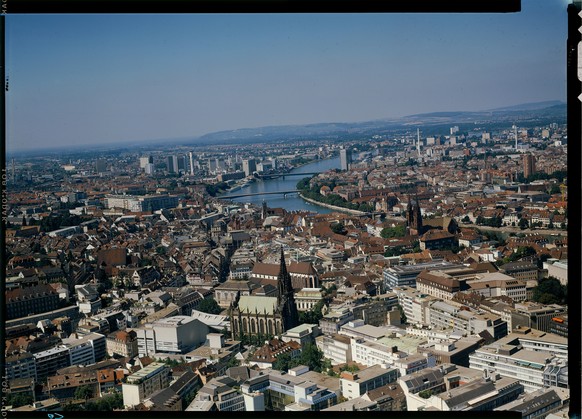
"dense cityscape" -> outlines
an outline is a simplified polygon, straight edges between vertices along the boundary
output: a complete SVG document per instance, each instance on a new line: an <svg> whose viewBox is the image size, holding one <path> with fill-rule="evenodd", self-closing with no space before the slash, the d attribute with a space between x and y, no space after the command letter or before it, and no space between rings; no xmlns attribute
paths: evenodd
<svg viewBox="0 0 582 419"><path fill-rule="evenodd" d="M345 135L182 145L173 147L142 146L15 156L7 159L7 202L5 222L5 410L17 412L120 411L479 411L520 412L524 418L561 417L568 412L568 196L566 168L568 138L564 118L513 120L510 113L503 121L447 124L415 123L405 127Z"/></svg>

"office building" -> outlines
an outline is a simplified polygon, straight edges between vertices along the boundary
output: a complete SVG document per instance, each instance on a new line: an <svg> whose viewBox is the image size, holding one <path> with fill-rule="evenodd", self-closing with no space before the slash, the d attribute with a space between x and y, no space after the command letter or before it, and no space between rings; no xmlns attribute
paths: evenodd
<svg viewBox="0 0 582 419"><path fill-rule="evenodd" d="M456 330L464 331L468 334L477 334L486 331L496 339L506 336L508 332L507 323L498 316L491 313L484 313L469 311L463 305L451 302L437 301L431 304L428 309L428 317L429 325L435 328L445 329L453 327Z"/></svg>
<svg viewBox="0 0 582 419"><path fill-rule="evenodd" d="M107 336L106 344L107 352L110 356L116 356L133 358L138 355L138 341L136 332L132 330L130 331L122 331L120 330Z"/></svg>
<svg viewBox="0 0 582 419"><path fill-rule="evenodd" d="M524 387L516 380L508 378L491 379L487 378L473 381L437 395L432 395L427 398L421 396L417 394L407 394L407 411L428 411L432 410L443 411L490 411L507 403L515 400L524 392Z"/></svg>
<svg viewBox="0 0 582 419"><path fill-rule="evenodd" d="M253 159L243 159L242 165L245 176L249 176L253 174L257 169L256 165L256 161Z"/></svg>
<svg viewBox="0 0 582 419"><path fill-rule="evenodd" d="M345 171L349 170L352 163L352 154L351 149L341 148L340 151L340 169L344 171Z"/></svg>
<svg viewBox="0 0 582 419"><path fill-rule="evenodd" d="M178 172L183 173L185 173L187 168L187 161L186 156L179 156L177 159L177 166Z"/></svg>
<svg viewBox="0 0 582 419"><path fill-rule="evenodd" d="M6 315L8 320L51 311L55 310L59 308L59 296L52 287L46 284L39 284L39 285L23 288L19 288L5 291Z"/></svg>
<svg viewBox="0 0 582 419"><path fill-rule="evenodd" d="M190 175L194 176L194 168L193 153L191 152L188 153L189 157L189 161Z"/></svg>
<svg viewBox="0 0 582 419"><path fill-rule="evenodd" d="M139 161L140 163L140 168L145 170L148 164L153 164L153 156L143 156L145 157L140 157Z"/></svg>
<svg viewBox="0 0 582 419"><path fill-rule="evenodd" d="M145 356L152 355L156 353L164 353L183 354L191 350L205 342L209 329L205 324L189 316L180 316L182 315L164 318L153 323L147 324L142 328L134 329L137 336L137 340L138 352L140 356Z"/></svg>
<svg viewBox="0 0 582 419"><path fill-rule="evenodd" d="M171 381L171 369L164 364L155 362L127 377L126 383L122 385L123 402L125 406L130 407L140 404L147 398L155 392L169 386Z"/></svg>
<svg viewBox="0 0 582 419"><path fill-rule="evenodd" d="M340 387L342 396L348 399L353 399L359 397L372 390L385 385L396 382L398 378L398 370L391 368L383 368L379 365L374 365L354 373L343 371L340 377Z"/></svg>
<svg viewBox="0 0 582 419"><path fill-rule="evenodd" d="M166 166L168 173L178 173L178 157L174 155L171 155L166 157Z"/></svg>
<svg viewBox="0 0 582 419"><path fill-rule="evenodd" d="M102 173L107 171L107 164L106 160L102 159L98 159L95 163L95 169L96 173Z"/></svg>
<svg viewBox="0 0 582 419"><path fill-rule="evenodd" d="M531 154L526 154L524 155L523 156L523 165L524 177L527 178L532 175L536 173L535 163L536 161L535 157Z"/></svg>
<svg viewBox="0 0 582 419"><path fill-rule="evenodd" d="M448 274L454 277L464 273L469 274L471 270L465 266L443 261L439 261L435 262L420 263L413 265L406 265L402 266L398 265L388 267L383 270L383 277L385 289L391 290L397 287L401 287L405 286L410 287L416 287L416 279L421 272L425 270L437 270Z"/></svg>
<svg viewBox="0 0 582 419"><path fill-rule="evenodd" d="M153 163L149 163L145 165L144 170L145 174L152 175L155 171L155 167Z"/></svg>
<svg viewBox="0 0 582 419"><path fill-rule="evenodd" d="M198 410L231 411L245 411L245 399L243 395L237 391L234 387L237 383L229 377L221 377L213 379L204 385L197 393L195 401L191 404L187 410Z"/></svg>
<svg viewBox="0 0 582 419"><path fill-rule="evenodd" d="M180 199L176 196L166 195L147 195L143 196L123 195L110 195L105 198L107 208L119 208L128 210L132 212L137 212L156 211L162 209L168 209L177 207Z"/></svg>
<svg viewBox="0 0 582 419"><path fill-rule="evenodd" d="M567 360L559 359L548 352L521 349L520 345L501 344L497 342L478 349L469 356L470 368L489 372L491 374L496 374L517 380L522 384L527 392L534 391L552 385L557 387L568 388L568 367Z"/></svg>
<svg viewBox="0 0 582 419"><path fill-rule="evenodd" d="M36 375L37 381L43 381L49 376L55 374L57 370L71 365L70 360L70 353L69 348L65 345L59 345L59 346L43 351L36 353L33 355L36 361Z"/></svg>
<svg viewBox="0 0 582 419"><path fill-rule="evenodd" d="M24 352L6 356L5 361L5 372L6 380L10 381L15 379L36 378L36 359L30 352Z"/></svg>

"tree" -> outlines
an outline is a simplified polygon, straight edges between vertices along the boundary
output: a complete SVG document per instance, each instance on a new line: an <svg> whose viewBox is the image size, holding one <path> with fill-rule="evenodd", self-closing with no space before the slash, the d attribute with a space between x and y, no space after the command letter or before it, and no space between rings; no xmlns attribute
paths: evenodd
<svg viewBox="0 0 582 419"><path fill-rule="evenodd" d="M384 228L381 232L381 237L384 238L391 238L404 237L406 232L406 229L404 225L399 225L395 227L390 227Z"/></svg>
<svg viewBox="0 0 582 419"><path fill-rule="evenodd" d="M336 234L346 235L347 231L344 224L340 222L336 223L331 226L331 230Z"/></svg>
<svg viewBox="0 0 582 419"><path fill-rule="evenodd" d="M518 225L520 229L524 230L525 229L529 226L529 222L525 218L521 218L519 221Z"/></svg>
<svg viewBox="0 0 582 419"><path fill-rule="evenodd" d="M292 358L290 354L288 353L284 353L277 356L276 360L273 364L273 369L281 371L288 371L289 368L292 368L297 365L294 363Z"/></svg>
<svg viewBox="0 0 582 419"><path fill-rule="evenodd" d="M92 401L86 402L85 409L89 411L111 411L123 408L123 397L121 392L116 392L113 394L104 396L104 397Z"/></svg>
<svg viewBox="0 0 582 419"><path fill-rule="evenodd" d="M322 298L311 310L299 313L299 320L302 325L304 323L309 324L318 324L320 319L323 317L322 310L325 304L325 302Z"/></svg>
<svg viewBox="0 0 582 419"><path fill-rule="evenodd" d="M324 358L323 353L316 345L311 343L307 343L303 348L301 355L297 359L296 365L305 365L309 367L313 371L318 372L322 372L324 365Z"/></svg>
<svg viewBox="0 0 582 419"><path fill-rule="evenodd" d="M78 387L75 392L74 395L76 399L84 399L85 401L90 398L93 397L93 390L90 386L86 385L85 385Z"/></svg>
<svg viewBox="0 0 582 419"><path fill-rule="evenodd" d="M205 299L201 301L197 308L198 311L200 311L211 314L217 314L221 313L222 310L216 301L212 298L205 298Z"/></svg>
<svg viewBox="0 0 582 419"><path fill-rule="evenodd" d="M402 324L406 324L407 320L407 318L402 306L399 304L398 303L397 307L399 311L400 315L400 319Z"/></svg>
<svg viewBox="0 0 582 419"><path fill-rule="evenodd" d="M559 304L565 302L567 294L566 293L566 287L562 285L559 280L553 277L548 277L550 278L542 279L539 283L533 290L533 300L540 303L545 304Z"/></svg>
<svg viewBox="0 0 582 419"><path fill-rule="evenodd" d="M14 394L9 394L7 398L7 405L14 407L19 407L29 405L33 403L33 397L29 394L18 393Z"/></svg>

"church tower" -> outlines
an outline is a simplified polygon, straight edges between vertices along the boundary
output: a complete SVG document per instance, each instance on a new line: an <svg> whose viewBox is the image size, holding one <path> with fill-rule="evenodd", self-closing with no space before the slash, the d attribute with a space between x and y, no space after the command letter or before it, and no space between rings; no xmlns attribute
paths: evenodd
<svg viewBox="0 0 582 419"><path fill-rule="evenodd" d="M267 218L268 214L268 208L266 203L264 199L262 203L261 215L261 219L264 220Z"/></svg>
<svg viewBox="0 0 582 419"><path fill-rule="evenodd" d="M418 197L417 195L414 201L412 199L409 194L408 201L407 210L406 214L407 222L411 235L420 235L423 231L421 210Z"/></svg>
<svg viewBox="0 0 582 419"><path fill-rule="evenodd" d="M299 318L297 308L295 303L292 282L285 263L283 247L281 247L280 268L277 281L279 294L279 311L282 315L284 330L288 330L299 325Z"/></svg>

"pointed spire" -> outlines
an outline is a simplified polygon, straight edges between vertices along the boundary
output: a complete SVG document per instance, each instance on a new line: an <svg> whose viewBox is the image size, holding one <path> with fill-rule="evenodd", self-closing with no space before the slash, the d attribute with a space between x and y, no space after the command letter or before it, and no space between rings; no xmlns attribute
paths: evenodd
<svg viewBox="0 0 582 419"><path fill-rule="evenodd" d="M278 278L279 295L282 296L286 294L291 290L292 291L290 276L288 273L285 261L284 254L283 246L281 246L280 267Z"/></svg>

